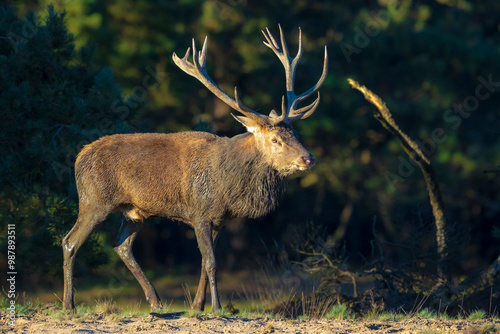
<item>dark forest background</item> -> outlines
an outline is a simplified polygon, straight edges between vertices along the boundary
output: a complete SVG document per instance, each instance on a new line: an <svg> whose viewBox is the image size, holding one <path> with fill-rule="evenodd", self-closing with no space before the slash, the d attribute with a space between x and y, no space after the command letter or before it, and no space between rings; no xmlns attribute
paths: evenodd
<svg viewBox="0 0 500 334"><path fill-rule="evenodd" d="M285 90L283 67L273 53L263 45L261 30L268 27L276 37L281 23L292 55L297 51L298 26L302 28L305 51L295 80L298 92L315 84L321 72L324 44L329 50L329 75L321 90L321 104L312 117L296 123L302 142L317 159L314 169L292 176L278 210L263 219L229 221L219 241L216 254L222 271L258 268L260 259L276 253L282 258L297 259L303 239L320 237L342 250L347 267L360 267L373 256L375 235L389 267L411 262L417 270L432 267L436 247L432 212L421 173L400 147L399 143L372 116L372 107L346 81L353 77L384 98L401 128L420 143L429 156L441 186L449 228L451 272L455 280L461 280L489 266L500 254L500 44L500 1L445 0L429 1L402 0L250 2L246 0L200 1L61 0L57 1L3 1L0 7L0 248L6 250L7 224L16 223L18 276L23 288L62 288L62 252L59 243L75 222L78 210L73 166L77 153L83 145L111 133L146 132L208 131L230 137L245 131L229 114L231 110L213 96L200 83L177 68L171 58L173 51L182 56L194 37L198 44L208 35L208 73L228 93L237 84L245 105L264 113L279 107ZM192 231L185 225L151 217L133 247L138 261L148 273L163 269L171 273L198 273L201 259ZM109 218L77 254L77 276L104 274L102 268L122 268L111 247L122 217L118 214ZM6 273L6 252L0 252L0 277Z"/></svg>

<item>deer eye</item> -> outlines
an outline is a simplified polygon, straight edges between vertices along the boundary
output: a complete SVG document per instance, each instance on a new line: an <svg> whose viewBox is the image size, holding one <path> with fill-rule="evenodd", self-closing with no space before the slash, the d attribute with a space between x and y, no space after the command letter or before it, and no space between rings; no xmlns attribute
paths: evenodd
<svg viewBox="0 0 500 334"><path fill-rule="evenodd" d="M278 142L278 141L274 136L271 140L273 144L279 143Z"/></svg>

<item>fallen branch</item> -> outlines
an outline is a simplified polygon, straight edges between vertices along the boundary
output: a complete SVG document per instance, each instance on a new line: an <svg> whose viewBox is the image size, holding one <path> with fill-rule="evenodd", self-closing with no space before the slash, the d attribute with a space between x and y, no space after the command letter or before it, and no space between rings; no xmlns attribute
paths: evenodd
<svg viewBox="0 0 500 334"><path fill-rule="evenodd" d="M428 157L422 152L417 143L413 140L399 128L392 116L384 101L378 96L365 87L350 78L348 80L352 87L363 93L365 99L377 107L374 111L374 117L391 133L397 138L405 151L410 157L420 168L423 174L427 189L429 194L433 215L435 219L437 251L438 255L438 275L439 281L436 286L440 286L446 284L449 280L448 270L445 264L448 256L447 250L446 227L446 220L444 214L444 206L438 183L436 179L435 174Z"/></svg>

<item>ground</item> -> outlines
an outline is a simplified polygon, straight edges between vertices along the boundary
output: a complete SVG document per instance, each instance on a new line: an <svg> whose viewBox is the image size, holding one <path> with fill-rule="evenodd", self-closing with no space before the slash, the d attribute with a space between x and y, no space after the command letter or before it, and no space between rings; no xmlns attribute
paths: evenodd
<svg viewBox="0 0 500 334"><path fill-rule="evenodd" d="M8 326L8 320L6 312L2 314L0 320L0 333L53 333L58 334L69 333L175 333L257 333L261 334L270 333L391 333L489 333L500 329L500 321L487 319L473 320L460 320L426 319L415 317L398 321L390 320L304 320L270 319L266 317L258 317L250 319L239 317L218 317L210 315L203 315L187 317L174 317L160 318L149 316L136 316L96 315L77 317L68 314L58 317L37 312L31 315L20 315L15 321L15 327Z"/></svg>
<svg viewBox="0 0 500 334"><path fill-rule="evenodd" d="M27 293L19 296L16 306L17 316L14 327L8 325L7 298L0 299L0 333L137 333L275 333L424 333L428 334L455 333L478 334L500 332L500 318L498 314L498 286L474 294L474 298L463 299L458 311L447 313L454 315L453 321L441 312L433 312L426 309L424 304L425 296L413 297L406 301L399 300L399 305L408 304L410 309L405 311L403 307L397 307L392 311L373 307L380 304L376 294L368 301L360 296L356 299L326 300L317 295L316 299L291 291L285 292L281 285L269 279L263 284L256 278L261 276L246 273L223 274L220 287L225 317L189 312L192 297L196 291L197 275L185 276L160 275L155 285L163 292L164 308L160 312L173 312L166 315L150 316L151 309L144 301L142 290L132 277L125 276L116 287L107 281L99 283L92 281L88 284L81 282L75 296L77 304L77 314L61 310L61 290L51 290ZM321 314L322 320L279 319L291 315L295 318L307 314ZM189 313L179 317L179 311ZM229 315L236 312L235 307L241 311L235 315ZM368 291L373 286L366 284ZM280 291L277 297L272 293ZM210 309L209 301L205 311ZM321 306L328 307L329 312Z"/></svg>

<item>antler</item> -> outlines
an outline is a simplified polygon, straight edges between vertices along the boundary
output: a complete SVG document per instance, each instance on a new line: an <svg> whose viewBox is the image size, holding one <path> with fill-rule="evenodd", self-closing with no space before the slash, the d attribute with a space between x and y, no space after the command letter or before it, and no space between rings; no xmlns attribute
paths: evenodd
<svg viewBox="0 0 500 334"><path fill-rule="evenodd" d="M193 58L193 63L189 62L189 59L191 48L188 48L185 56L181 59L173 52L173 59L177 66L190 75L196 78L212 92L216 96L232 108L238 111L244 115L260 123L263 123L263 118L267 118L267 116L258 113L244 105L242 103L238 96L237 87L235 86L234 91L235 99L233 99L219 88L208 75L206 69L207 37L206 37L201 51L197 52L194 39L192 40Z"/></svg>
<svg viewBox="0 0 500 334"><path fill-rule="evenodd" d="M235 98L233 99L219 88L208 75L206 69L207 37L205 38L201 52L197 52L194 39L192 40L193 58L193 63L189 62L191 48L188 48L185 55L182 59L173 52L173 59L177 66L190 75L196 78L202 83L215 95L232 108L236 110L260 124L268 124L275 125L282 121L291 122L309 117L316 109L320 100L320 92L314 102L297 110L297 105L306 99L317 91L325 81L328 71L328 60L327 49L325 45L325 55L322 75L317 83L307 91L300 95L295 95L294 88L295 71L303 53L303 48L301 31L299 27L299 48L295 58L291 58L286 44L281 26L279 24L281 47L276 41L270 32L268 28L262 32L266 40L264 44L273 50L282 63L285 69L286 78L287 100L286 106L284 95L282 101L282 114L279 116L275 116L274 109L271 113L271 117L258 113L244 105L242 103L238 96L237 87L234 88L234 92Z"/></svg>
<svg viewBox="0 0 500 334"><path fill-rule="evenodd" d="M320 100L320 96L319 91L316 100L307 106L297 109L297 105L316 92L325 81L328 71L328 60L327 49L325 45L325 54L322 74L319 80L312 88L300 95L295 95L294 90L295 71L303 53L303 47L301 31L299 27L299 46L297 54L295 58L291 58L288 51L287 46L281 26L279 25L281 48L278 44L270 32L268 28L262 32L266 40L264 43L267 47L271 48L280 60L285 68L287 97L287 103L285 106L285 98L283 95L282 104L282 114L276 118L272 118L273 122L276 124L282 121L292 122L296 120L308 118L316 109Z"/></svg>

